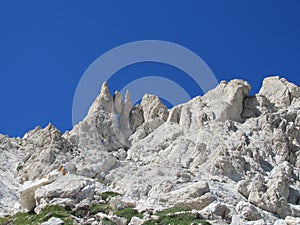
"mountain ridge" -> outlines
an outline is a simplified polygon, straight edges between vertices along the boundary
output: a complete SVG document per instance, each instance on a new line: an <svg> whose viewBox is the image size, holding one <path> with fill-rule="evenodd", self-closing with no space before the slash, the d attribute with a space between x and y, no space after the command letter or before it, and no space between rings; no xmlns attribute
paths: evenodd
<svg viewBox="0 0 300 225"><path fill-rule="evenodd" d="M110 205L114 208L131 206L140 211L155 211L174 206L183 207L197 211L201 217L215 224L298 224L300 215L299 203L300 193L299 179L300 175L300 88L284 79L276 76L265 78L258 94L249 97L250 85L242 80L223 81L214 89L205 94L168 110L157 96L146 94L139 105L133 106L127 91L124 103L119 92L111 94L106 83L102 85L101 92L91 107L86 117L71 130L63 134L51 124L44 128L39 127L26 133L23 138L9 138L0 134L1 178L0 192L3 197L0 201L2 215L14 213L26 209L39 213L48 205L63 205L75 210L86 201L90 204L102 201L96 196L108 190L121 193L123 197L117 196L110 198ZM73 220L80 224L92 218L93 224L101 224L102 219L83 217ZM68 174L64 175L56 169L62 165ZM69 180L71 187L61 186L64 180ZM150 219L145 213L142 223Z"/></svg>

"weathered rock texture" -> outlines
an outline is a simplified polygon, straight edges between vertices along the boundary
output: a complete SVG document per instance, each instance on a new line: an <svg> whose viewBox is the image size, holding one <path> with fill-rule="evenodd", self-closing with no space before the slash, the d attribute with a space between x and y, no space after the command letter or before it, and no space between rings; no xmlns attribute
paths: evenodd
<svg viewBox="0 0 300 225"><path fill-rule="evenodd" d="M49 204L63 205L75 209L83 205L99 201L99 194L105 190L111 190L121 193L122 197L111 198L110 204L115 208L132 206L139 210L158 210L175 205L195 210L204 218L219 224L275 224L298 224L300 215L300 150L300 89L296 85L278 77L269 77L264 80L260 93L249 97L250 85L242 80L223 81L215 88L202 97L197 97L185 103L168 110L157 96L145 94L140 105L132 106L129 91L126 95L124 103L121 95L118 91L112 96L105 82L102 87L101 92L91 107L86 118L69 131L62 135L52 124L43 129L39 127L29 132L21 139L0 135L0 215L12 213L21 210L20 202L24 209L39 211ZM62 164L64 169L64 175L56 176L54 171ZM131 223L141 223L149 217L143 219L133 218ZM92 220L110 216L101 213ZM122 221L122 219L111 215L112 220Z"/></svg>

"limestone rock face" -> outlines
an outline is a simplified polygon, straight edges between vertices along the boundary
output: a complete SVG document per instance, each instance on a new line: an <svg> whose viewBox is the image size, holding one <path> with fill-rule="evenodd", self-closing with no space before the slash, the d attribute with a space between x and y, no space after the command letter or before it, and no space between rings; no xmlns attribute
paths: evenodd
<svg viewBox="0 0 300 225"><path fill-rule="evenodd" d="M44 128L39 127L29 132L22 138L10 138L0 134L0 215L9 214L26 209L40 213L48 204L61 205L76 211L88 208L91 205L108 204L112 210L129 207L133 207L140 212L145 212L143 219L132 218L131 223L140 223L156 216L157 211L174 206L184 207L196 213L213 224L297 224L300 216L300 96L299 87L279 77L265 78L260 93L249 97L250 86L247 82L239 80L223 81L215 88L203 96L198 96L185 103L167 109L157 96L146 94L139 105L133 106L128 91L123 102L122 96L118 91L112 96L106 83L103 84L100 94L91 107L87 116L70 130L63 134L50 124ZM73 218L78 224L100 224L103 217L120 224L131 222L107 212L99 213L81 218ZM103 192L113 193L118 192L122 196L104 198ZM54 172L60 165L64 175Z"/></svg>
<svg viewBox="0 0 300 225"><path fill-rule="evenodd" d="M36 202L34 198L35 194L35 191L40 187L48 184L52 182L54 180L50 180L46 178L35 181L29 181L25 182L20 191L20 195L22 208L28 210L26 211L31 211L35 208L36 204Z"/></svg>
<svg viewBox="0 0 300 225"><path fill-rule="evenodd" d="M92 114L97 113L102 110L106 112L111 112L115 109L120 109L120 96L118 96L115 98L115 102L116 102L114 105L113 97L110 92L108 87L108 83L106 82L104 83L103 83L100 94L96 99L89 110L88 115L89 116L94 115Z"/></svg>
<svg viewBox="0 0 300 225"><path fill-rule="evenodd" d="M146 122L156 118L159 117L161 120L166 121L168 116L168 112L167 108L160 100L157 96L147 94L145 95L144 95L142 99L141 106L143 109L144 114L144 118Z"/></svg>
<svg viewBox="0 0 300 225"><path fill-rule="evenodd" d="M21 147L21 140L19 139L10 138L6 136L0 134L0 217L8 213L14 213L20 210L20 197L17 191L20 187L19 180L17 179L18 173L22 168L24 164L23 163L24 154L19 150Z"/></svg>
<svg viewBox="0 0 300 225"><path fill-rule="evenodd" d="M243 110L243 103L244 99L248 94L250 90L250 86L247 82L240 80L233 80L228 83L226 82L222 82L214 89L208 92L202 99L211 107L211 109L214 113L217 120L223 122L227 120L241 121L241 114Z"/></svg>
<svg viewBox="0 0 300 225"><path fill-rule="evenodd" d="M294 98L299 98L300 96L300 88L295 85L289 82L285 79L284 78L280 79L278 75L273 77L269 77L265 79L264 79L262 88L258 93L262 95L269 99L269 101L278 107L284 107L289 106Z"/></svg>
<svg viewBox="0 0 300 225"><path fill-rule="evenodd" d="M244 101L244 106L241 117L247 119L253 117L258 117L262 114L266 114L269 113L274 112L276 107L275 108L274 104L271 104L269 99L263 95L256 94L255 96L250 96L245 98Z"/></svg>
<svg viewBox="0 0 300 225"><path fill-rule="evenodd" d="M76 148L64 138L59 130L55 128L52 124L50 124L43 129L38 127L31 131L25 134L21 142L24 149L23 151L25 155L22 168L20 171L21 177L22 182L33 180L44 177L45 176L52 171L58 168L62 164L66 162L66 159L71 158L76 154Z"/></svg>
<svg viewBox="0 0 300 225"><path fill-rule="evenodd" d="M253 205L247 202L242 201L237 204L236 209L239 215L241 215L245 220L254 221L252 220L257 220L261 219L261 216L258 209Z"/></svg>
<svg viewBox="0 0 300 225"><path fill-rule="evenodd" d="M130 138L129 137L135 130L131 128L130 119L132 107L132 103L130 98L130 94L128 90L126 93L125 100L124 104L123 104L119 120L120 128L122 131L126 139Z"/></svg>

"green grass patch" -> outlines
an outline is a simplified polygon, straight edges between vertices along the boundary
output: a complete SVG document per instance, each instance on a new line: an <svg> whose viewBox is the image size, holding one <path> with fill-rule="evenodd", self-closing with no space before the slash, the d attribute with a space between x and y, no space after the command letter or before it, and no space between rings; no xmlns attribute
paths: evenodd
<svg viewBox="0 0 300 225"><path fill-rule="evenodd" d="M71 218L70 219L71 213L62 207L56 206L47 206L40 214L28 213L18 213L14 215L3 218L1 218L0 223L2 225L10 224L17 225L37 225L41 223L49 220L50 218L55 217L62 219L64 221L64 225L70 225L74 224Z"/></svg>
<svg viewBox="0 0 300 225"><path fill-rule="evenodd" d="M112 210L111 206L108 204L100 204L98 205L92 205L88 207L84 208L77 209L77 210L72 212L72 213L74 216L82 218L87 216L94 215L100 212L107 214Z"/></svg>
<svg viewBox="0 0 300 225"><path fill-rule="evenodd" d="M154 220L150 220L146 221L143 225L167 225L165 224L172 225L190 225L193 223L207 225L211 225L210 223L206 221L201 219L198 214L186 213L182 213L184 214L180 214L162 215L159 218L159 219Z"/></svg>
<svg viewBox="0 0 300 225"><path fill-rule="evenodd" d="M98 213L101 212L107 214L111 211L112 211L112 209L110 205L108 204L100 204L98 205L94 205L90 207L90 211L92 215L93 213L93 215Z"/></svg>
<svg viewBox="0 0 300 225"><path fill-rule="evenodd" d="M106 201L109 197L112 197L121 196L121 194L116 192L106 191L108 192L104 192L100 194L101 198Z"/></svg>
<svg viewBox="0 0 300 225"><path fill-rule="evenodd" d="M138 211L132 208L123 208L125 209L116 210L114 213L114 215L121 217L123 217L127 219L127 223L129 223L131 219L131 218L135 216L136 217L143 218L143 214L138 212Z"/></svg>
<svg viewBox="0 0 300 225"><path fill-rule="evenodd" d="M8 224L9 220L8 218L4 217L0 217L0 224L3 225Z"/></svg>
<svg viewBox="0 0 300 225"><path fill-rule="evenodd" d="M115 223L111 221L107 218L104 218L101 220L102 224L103 225L117 225Z"/></svg>

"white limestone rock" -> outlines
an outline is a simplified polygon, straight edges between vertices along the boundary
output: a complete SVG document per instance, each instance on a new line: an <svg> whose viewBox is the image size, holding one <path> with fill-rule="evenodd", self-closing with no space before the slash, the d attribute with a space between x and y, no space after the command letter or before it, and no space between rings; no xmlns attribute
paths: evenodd
<svg viewBox="0 0 300 225"><path fill-rule="evenodd" d="M47 221L40 224L43 225L63 225L64 223L64 221L59 218L53 217L52 217Z"/></svg>
<svg viewBox="0 0 300 225"><path fill-rule="evenodd" d="M18 149L21 148L21 140L17 138L10 138L6 136L0 134L0 217L8 214L15 213L20 210L20 196L17 192L20 186L18 178L17 179L18 174L22 169L24 165L23 160L25 154Z"/></svg>
<svg viewBox="0 0 300 225"><path fill-rule="evenodd" d="M254 117L258 117L263 114L271 113L276 111L276 107L271 104L269 99L263 95L257 94L256 95L247 97L245 97L244 101L244 105L241 117L246 119Z"/></svg>
<svg viewBox="0 0 300 225"><path fill-rule="evenodd" d="M128 197L116 196L117 197L113 197L109 199L109 203L110 205L114 210L126 208L135 208L136 206L136 201Z"/></svg>
<svg viewBox="0 0 300 225"><path fill-rule="evenodd" d="M132 217L130 223L127 225L142 225L145 221L142 219L138 217L134 217L136 216Z"/></svg>
<svg viewBox="0 0 300 225"><path fill-rule="evenodd" d="M70 199L74 205L85 199L92 200L94 196L94 192L95 186L94 182L90 179L84 177L71 174L67 174L67 175L59 177L56 181L48 185L40 186L35 192L34 196L37 206L43 204L58 204L60 201L60 199Z"/></svg>
<svg viewBox="0 0 300 225"><path fill-rule="evenodd" d="M247 202L242 201L237 204L236 209L239 215L241 215L242 218L249 221L257 220L261 219L261 216L258 209L253 205Z"/></svg>
<svg viewBox="0 0 300 225"><path fill-rule="evenodd" d="M130 135L136 130L132 129L130 121L131 121L132 104L132 102L130 98L130 92L127 90L126 92L125 101L122 108L119 119L119 126L124 135L126 142L130 136Z"/></svg>
<svg viewBox="0 0 300 225"><path fill-rule="evenodd" d="M140 105L136 105L138 106L133 107L131 111L130 112L130 127L133 132L136 132L137 128L141 126L144 122L144 115L142 107Z"/></svg>
<svg viewBox="0 0 300 225"><path fill-rule="evenodd" d="M244 99L248 94L250 90L250 86L247 82L240 80L233 80L229 82L222 82L214 89L206 93L202 98L204 102L206 102L211 111L214 113L215 117L218 121L224 122L227 120L242 121L241 115L243 110L243 103Z"/></svg>
<svg viewBox="0 0 300 225"><path fill-rule="evenodd" d="M100 94L96 99L90 108L88 113L88 117L92 116L93 114L97 113L102 110L106 112L112 112L114 109L113 97L110 92L108 87L108 83L106 82L105 81L102 85L101 89Z"/></svg>
<svg viewBox="0 0 300 225"><path fill-rule="evenodd" d="M285 79L280 79L280 77L278 76L272 76L274 77L269 77L264 79L262 87L259 92L259 94L264 96L269 99L269 101L278 107L286 107L290 105L294 97L295 98L299 98L300 96L300 88L295 85L289 82Z"/></svg>
<svg viewBox="0 0 300 225"><path fill-rule="evenodd" d="M142 109L143 109L144 120L147 121L158 117L162 119L164 121L166 121L168 117L168 110L166 106L162 103L158 97L153 95L145 94L142 99L141 104Z"/></svg>
<svg viewBox="0 0 300 225"><path fill-rule="evenodd" d="M298 217L299 218L288 216L285 218L285 222L289 225L296 225L300 224L300 218Z"/></svg>
<svg viewBox="0 0 300 225"><path fill-rule="evenodd" d="M187 199L184 199L182 202L179 198L176 202L176 199L174 199L175 205L176 206L192 209L199 210L201 210L213 202L217 200L217 199L214 195L210 193L207 193L199 197Z"/></svg>
<svg viewBox="0 0 300 225"><path fill-rule="evenodd" d="M38 127L32 131L28 132L22 140L23 151L22 151L25 155L23 163L24 163L19 175L22 182L38 179L40 179L48 175L52 171L58 168L62 164L63 164L69 159L73 157L76 153L76 148L64 138L60 131L51 124L42 129Z"/></svg>
<svg viewBox="0 0 300 225"><path fill-rule="evenodd" d="M116 113L121 114L123 108L122 95L120 92L116 91L113 96L113 101L114 107L113 109L115 110L112 110Z"/></svg>
<svg viewBox="0 0 300 225"><path fill-rule="evenodd" d="M46 178L44 178L39 180L33 181L29 181L25 182L20 190L20 194L21 204L22 208L28 211L32 211L35 208L36 204L35 195L35 191L39 188L45 185L49 184L54 181L53 180L49 180Z"/></svg>
<svg viewBox="0 0 300 225"><path fill-rule="evenodd" d="M122 97L118 92L112 97L105 83L101 92L91 108L86 118L63 135L51 124L43 129L39 127L29 132L21 139L14 139L0 135L0 175L1 179L0 190L0 215L20 210L18 206L19 199L18 190L24 181L40 182L40 178L47 176L47 180L59 179L52 183L36 189L36 196L39 204L34 211L39 212L48 204L56 204L72 208L102 202L100 195L103 191L111 190L122 193L122 198L131 199L136 209L152 211L164 209L175 205L200 210L205 218L212 219L212 223L253 224L274 224L276 220L282 221L295 221L300 215L299 203L300 183L300 100L298 87L282 79L271 78L265 82L260 93L253 96L248 96L250 87L246 82L238 80L222 83L202 97L198 96L187 102L168 110L156 96L145 95L141 105L133 107L128 92L123 103ZM56 173L48 173L62 164L68 172L63 178ZM94 223L101 222L94 216L82 218L77 223ZM97 183L95 192L93 187L94 181L86 178L97 179L105 184ZM115 208L126 206L117 198ZM128 223L122 218L113 218L120 223ZM66 177L74 177L73 182L66 183Z"/></svg>
<svg viewBox="0 0 300 225"><path fill-rule="evenodd" d="M215 201L200 211L200 215L208 219L214 219L218 218L223 219L231 219L233 215L236 215L236 212L234 207L230 206L220 202Z"/></svg>

